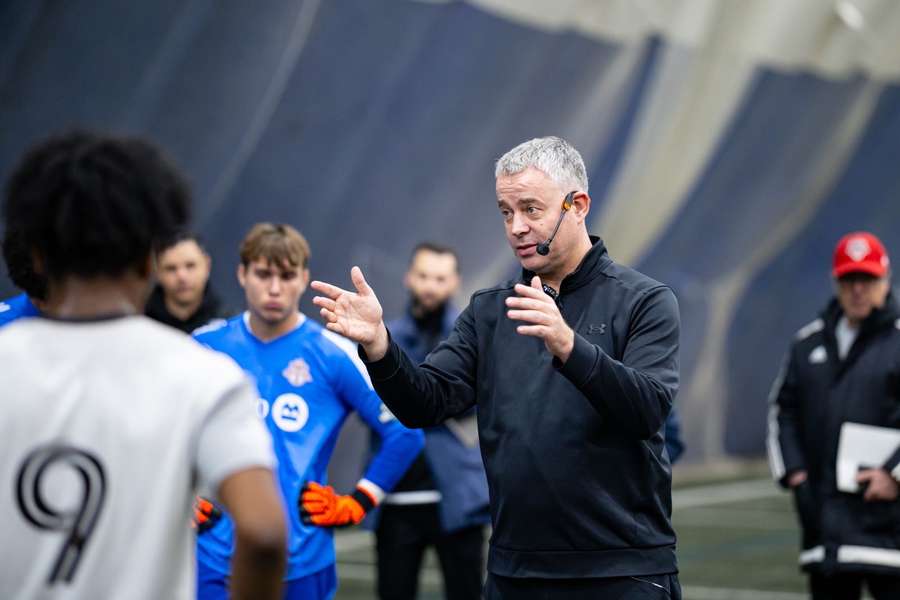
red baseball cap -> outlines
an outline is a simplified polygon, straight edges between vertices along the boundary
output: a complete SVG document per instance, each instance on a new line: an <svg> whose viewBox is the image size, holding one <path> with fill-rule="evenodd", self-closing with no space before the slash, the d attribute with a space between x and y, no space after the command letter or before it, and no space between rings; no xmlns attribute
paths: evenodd
<svg viewBox="0 0 900 600"><path fill-rule="evenodd" d="M888 255L881 241L874 235L868 232L853 232L841 237L834 251L832 275L837 278L850 273L858 272L865 273L878 277L883 277L888 273L890 262Z"/></svg>

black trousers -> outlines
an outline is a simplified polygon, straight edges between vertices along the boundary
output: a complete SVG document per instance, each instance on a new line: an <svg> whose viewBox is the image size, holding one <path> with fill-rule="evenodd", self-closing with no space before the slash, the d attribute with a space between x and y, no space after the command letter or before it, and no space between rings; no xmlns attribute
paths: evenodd
<svg viewBox="0 0 900 600"><path fill-rule="evenodd" d="M812 600L860 600L864 582L874 600L895 600L900 599L900 576L848 573L840 573L827 576L816 574L809 574L809 589Z"/></svg>
<svg viewBox="0 0 900 600"><path fill-rule="evenodd" d="M503 577L488 573L484 594L484 600L681 600L681 590L677 575L673 574L626 577L571 579L517 578Z"/></svg>
<svg viewBox="0 0 900 600"><path fill-rule="evenodd" d="M437 553L443 576L446 600L478 600L481 594L484 558L484 527L477 526L449 533L443 533L440 525L437 503L424 505L400 506L383 505L376 533L377 571L377 587L380 600L415 600L418 586L418 577L425 550L429 546L433 546Z"/></svg>

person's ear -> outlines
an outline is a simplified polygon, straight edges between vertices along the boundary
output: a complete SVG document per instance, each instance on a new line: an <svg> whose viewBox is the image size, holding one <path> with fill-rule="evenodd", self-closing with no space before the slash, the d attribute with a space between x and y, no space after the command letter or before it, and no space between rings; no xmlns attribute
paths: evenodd
<svg viewBox="0 0 900 600"><path fill-rule="evenodd" d="M570 210L575 218L576 221L580 223L585 221L590 209L591 200L589 195L585 192L576 192L572 200L572 207Z"/></svg>
<svg viewBox="0 0 900 600"><path fill-rule="evenodd" d="M236 274L240 285L242 288L246 288L246 266L242 263L240 263L237 268Z"/></svg>

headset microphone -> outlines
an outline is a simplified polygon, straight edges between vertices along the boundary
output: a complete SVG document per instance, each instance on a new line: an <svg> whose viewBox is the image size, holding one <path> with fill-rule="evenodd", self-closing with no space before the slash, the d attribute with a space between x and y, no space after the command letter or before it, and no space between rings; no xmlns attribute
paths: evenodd
<svg viewBox="0 0 900 600"><path fill-rule="evenodd" d="M557 233L565 214L568 212L572 205L575 191L572 191L567 194L563 200L562 211L551 236L545 241L538 244L536 248L536 251L539 255L544 256L548 255L550 250L550 246Z"/></svg>

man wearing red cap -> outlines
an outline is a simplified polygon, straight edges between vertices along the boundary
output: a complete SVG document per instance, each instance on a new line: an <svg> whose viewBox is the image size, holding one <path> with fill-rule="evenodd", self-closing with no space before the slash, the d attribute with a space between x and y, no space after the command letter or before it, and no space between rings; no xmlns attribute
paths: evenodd
<svg viewBox="0 0 900 600"><path fill-rule="evenodd" d="M900 447L882 464L860 470L856 477L860 493L838 491L836 468L838 441L845 422L900 430L900 312L890 292L890 261L880 239L866 231L844 235L835 248L832 271L836 295L818 318L798 331L771 394L768 447L772 475L781 485L792 490L803 532L800 566L809 574L809 589L813 599L860 599L864 582L875 600L900 598L900 506L897 481L900 477Z"/></svg>

